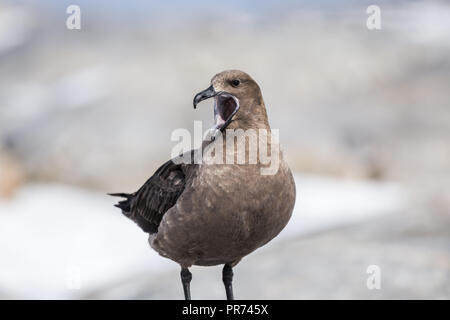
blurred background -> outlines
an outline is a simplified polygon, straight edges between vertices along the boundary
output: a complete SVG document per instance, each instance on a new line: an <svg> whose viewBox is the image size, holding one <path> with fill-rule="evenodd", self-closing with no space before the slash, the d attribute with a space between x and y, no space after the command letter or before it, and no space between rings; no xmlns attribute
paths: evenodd
<svg viewBox="0 0 450 320"><path fill-rule="evenodd" d="M146 235L112 206L115 199L106 196L106 192L135 191L167 159L176 143L169 139L174 128L193 129L194 120L203 121L204 131L213 123L213 110L206 104L193 111L192 96L207 87L212 76L225 69L240 69L249 73L261 86L272 127L280 129L280 138L297 183L297 202L291 222L278 238L244 259L235 269L235 296L240 299L351 299L450 298L450 3L446 1L274 1L173 1L169 3L150 1L41 1L1 0L0 5L0 299L66 299L183 299L178 265L159 256L148 247ZM224 299L220 266L209 268L193 267L192 294L194 298ZM81 7L81 30L70 30L66 28L67 7L73 3ZM381 30L368 30L366 8L373 3L381 8ZM381 289L369 290L367 267L375 265L381 269Z"/></svg>

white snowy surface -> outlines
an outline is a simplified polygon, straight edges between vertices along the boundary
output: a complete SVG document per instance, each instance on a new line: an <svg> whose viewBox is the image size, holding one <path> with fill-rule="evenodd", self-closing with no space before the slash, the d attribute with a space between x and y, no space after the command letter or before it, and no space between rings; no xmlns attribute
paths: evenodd
<svg viewBox="0 0 450 320"><path fill-rule="evenodd" d="M407 192L399 184L371 181L346 180L314 175L295 175L297 194L296 203L293 214L289 223L280 235L280 238L315 232L334 227L360 222L366 219L385 214L395 213L405 208Z"/></svg>
<svg viewBox="0 0 450 320"><path fill-rule="evenodd" d="M76 298L92 290L106 286L113 280L124 279L130 274L144 272L158 272L165 268L178 268L175 263L161 257L149 248L146 235L136 226L122 216L111 204L116 200L104 194L56 184L33 184L24 186L12 200L0 202L0 291L14 298L48 299L53 298L67 299ZM334 178L303 175L295 176L297 188L297 200L292 219L280 236L267 245L269 246L284 238L357 222L379 215L393 213L402 209L405 205L405 192L398 186L384 183L340 180Z"/></svg>

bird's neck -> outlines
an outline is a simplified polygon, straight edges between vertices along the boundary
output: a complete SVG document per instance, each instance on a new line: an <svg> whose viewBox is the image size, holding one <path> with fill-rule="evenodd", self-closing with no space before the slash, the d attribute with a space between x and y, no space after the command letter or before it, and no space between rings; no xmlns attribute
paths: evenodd
<svg viewBox="0 0 450 320"><path fill-rule="evenodd" d="M228 125L227 129L241 129L245 131L251 129L255 130L264 129L270 131L270 127L266 110L263 100L261 102L242 106L239 110L234 117L233 121Z"/></svg>
<svg viewBox="0 0 450 320"><path fill-rule="evenodd" d="M252 159L256 159L254 164L260 164L260 154L269 155L273 152L279 152L278 134L274 140L273 135L267 117L265 106L263 105L245 106L238 111L235 116L226 129L221 132L210 141L205 141L203 147L203 151L208 150L206 157L208 163L230 163L228 159L235 159L242 155L245 163L251 163ZM239 161L231 163L240 163Z"/></svg>

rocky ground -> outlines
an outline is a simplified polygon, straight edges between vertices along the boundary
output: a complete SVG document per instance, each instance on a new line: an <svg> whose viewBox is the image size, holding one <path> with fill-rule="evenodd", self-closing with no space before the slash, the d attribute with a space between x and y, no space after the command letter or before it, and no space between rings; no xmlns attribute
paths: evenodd
<svg viewBox="0 0 450 320"><path fill-rule="evenodd" d="M269 248L263 248L243 260L235 269L235 293L237 299L450 299L450 217L439 212L434 215L426 215L418 211L382 217L359 224L301 237L294 237ZM84 296L84 298L98 299L119 297L133 299L179 299L183 297L177 266L172 269L150 276L144 273L135 275ZM192 294L195 299L224 299L224 292L221 281L221 267L195 267L191 269L193 274ZM381 272L381 289L369 290L365 284L369 276L366 272L369 265L379 265Z"/></svg>

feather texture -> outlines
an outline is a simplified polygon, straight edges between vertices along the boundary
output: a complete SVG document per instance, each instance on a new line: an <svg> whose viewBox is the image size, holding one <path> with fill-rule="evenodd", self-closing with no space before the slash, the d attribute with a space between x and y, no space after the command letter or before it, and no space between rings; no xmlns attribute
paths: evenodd
<svg viewBox="0 0 450 320"><path fill-rule="evenodd" d="M185 173L186 165L182 164L175 164L171 159L156 171L153 176L149 178L139 190L132 194L120 193L108 194L112 196L122 197L126 200L119 201L115 206L121 209L123 214L135 222L147 233L156 233L161 220L165 212L171 208L175 203L184 190L186 182L186 177Z"/></svg>

